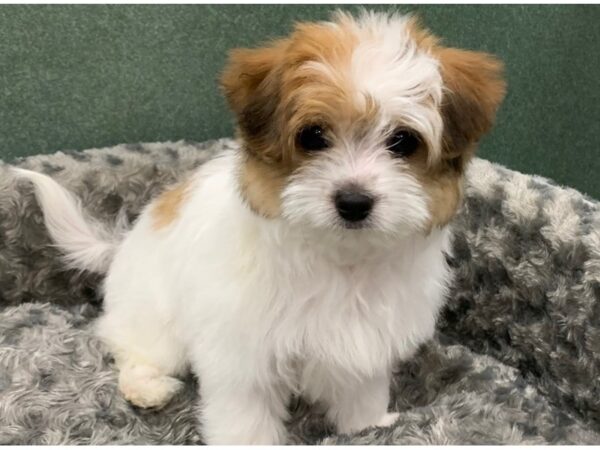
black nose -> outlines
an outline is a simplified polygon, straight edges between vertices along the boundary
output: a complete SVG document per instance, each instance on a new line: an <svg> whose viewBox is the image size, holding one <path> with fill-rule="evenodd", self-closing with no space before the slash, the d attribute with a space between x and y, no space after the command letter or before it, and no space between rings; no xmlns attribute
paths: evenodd
<svg viewBox="0 0 600 450"><path fill-rule="evenodd" d="M374 202L373 198L366 194L356 190L341 190L336 193L334 200L336 208L340 216L347 221L356 222L361 221L368 217L373 206Z"/></svg>

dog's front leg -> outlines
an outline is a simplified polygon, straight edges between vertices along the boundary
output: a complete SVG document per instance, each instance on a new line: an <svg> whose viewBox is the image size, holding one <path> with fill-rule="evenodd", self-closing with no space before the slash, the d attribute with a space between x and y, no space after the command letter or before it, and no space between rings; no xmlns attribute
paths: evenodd
<svg viewBox="0 0 600 450"><path fill-rule="evenodd" d="M285 443L286 437L285 421L287 417L287 407L288 393L275 378L270 375L267 367L257 367L255 360L246 365L244 361L250 362L247 354L237 358L222 352L218 363L209 367L205 365L197 371L200 381L201 410L200 415L201 430L206 444L261 444L268 445Z"/></svg>
<svg viewBox="0 0 600 450"><path fill-rule="evenodd" d="M352 433L373 426L388 426L394 423L398 417L398 413L388 413L390 381L390 374L386 373L376 375L358 380L350 378L338 377L334 388L327 391L325 401L328 406L328 417L337 427L339 433Z"/></svg>

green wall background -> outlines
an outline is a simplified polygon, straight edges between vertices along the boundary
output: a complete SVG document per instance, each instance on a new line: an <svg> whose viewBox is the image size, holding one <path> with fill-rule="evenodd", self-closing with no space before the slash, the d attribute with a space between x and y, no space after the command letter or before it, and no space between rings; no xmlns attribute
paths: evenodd
<svg viewBox="0 0 600 450"><path fill-rule="evenodd" d="M217 78L228 48L254 45L266 39L286 34L295 20L326 19L333 5L4 5L0 9L0 158L9 161L19 156L63 150L105 146L126 142L173 140L201 140L231 135L234 125L217 88ZM369 7L419 13L428 27L451 45L494 52L506 62L509 92L493 132L482 143L479 155L524 172L541 174L600 198L600 5L402 5Z"/></svg>

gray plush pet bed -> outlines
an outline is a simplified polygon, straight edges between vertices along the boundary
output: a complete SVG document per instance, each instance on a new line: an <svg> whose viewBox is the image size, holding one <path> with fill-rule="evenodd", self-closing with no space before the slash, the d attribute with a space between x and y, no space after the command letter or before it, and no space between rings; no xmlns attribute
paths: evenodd
<svg viewBox="0 0 600 450"><path fill-rule="evenodd" d="M289 426L291 443L499 444L600 443L600 204L539 177L522 175L482 160L475 160L470 167L465 205L454 223L454 255L449 259L456 277L434 341L425 344L414 358L397 366L392 387L392 408L402 414L394 427L366 430L354 436L337 435L318 410L295 398L290 406L294 415ZM97 276L65 270L45 231L40 211L27 182L16 182L5 166L0 166L0 444L182 444L203 442L196 428L196 382L190 374L186 389L161 411L140 410L127 403L117 391L115 367L105 348L90 334L90 324L102 308ZM161 189L234 142L226 139L199 144L187 142L125 145L104 149L33 157L20 161L18 165L47 173L82 197L91 214L110 222L122 208L133 221L143 204Z"/></svg>

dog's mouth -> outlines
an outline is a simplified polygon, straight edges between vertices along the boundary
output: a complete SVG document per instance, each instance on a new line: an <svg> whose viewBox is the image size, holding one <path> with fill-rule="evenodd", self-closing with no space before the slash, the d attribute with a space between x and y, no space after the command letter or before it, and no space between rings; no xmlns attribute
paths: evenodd
<svg viewBox="0 0 600 450"><path fill-rule="evenodd" d="M364 230L373 228L372 222L368 220L364 220L359 222L353 221L341 220L341 227L348 230Z"/></svg>

